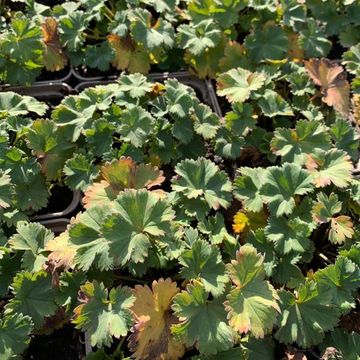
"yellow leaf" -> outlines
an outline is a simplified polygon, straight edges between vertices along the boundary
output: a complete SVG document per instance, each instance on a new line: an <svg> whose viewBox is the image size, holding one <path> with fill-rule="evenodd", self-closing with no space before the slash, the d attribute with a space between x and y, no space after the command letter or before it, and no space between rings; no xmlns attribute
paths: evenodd
<svg viewBox="0 0 360 360"><path fill-rule="evenodd" d="M69 243L69 236L68 232L63 232L52 240L48 241L45 247L47 251L50 251L50 254L48 256L48 260L53 264L55 269L58 268L69 269L74 267L73 259L76 253L76 248Z"/></svg>
<svg viewBox="0 0 360 360"><path fill-rule="evenodd" d="M148 286L143 286L139 285L135 286L134 294L136 299L132 309L136 319L133 332L129 339L129 349L134 352L133 357L137 360L155 360L159 359L164 360L178 360L184 353L184 347L182 343L176 341L171 334L170 328L174 324L178 322L177 318L173 315L170 309L173 298L179 291L175 283L169 278L165 280L153 281L151 290Z"/></svg>
<svg viewBox="0 0 360 360"><path fill-rule="evenodd" d="M233 219L233 229L235 233L239 233L243 232L245 228L249 225L249 219L246 215L246 214L240 211L236 213Z"/></svg>

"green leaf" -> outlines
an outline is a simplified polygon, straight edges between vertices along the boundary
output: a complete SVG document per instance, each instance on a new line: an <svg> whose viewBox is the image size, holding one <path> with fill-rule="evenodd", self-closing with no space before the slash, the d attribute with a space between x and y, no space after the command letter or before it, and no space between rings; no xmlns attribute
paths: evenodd
<svg viewBox="0 0 360 360"><path fill-rule="evenodd" d="M9 175L9 170L6 171L0 170L0 208L7 208L11 206L13 201L14 190L14 186L11 182L11 178Z"/></svg>
<svg viewBox="0 0 360 360"><path fill-rule="evenodd" d="M192 160L186 159L176 165L175 172L179 177L172 180L172 189L176 192L180 193L188 199L194 199L198 202L205 201L209 208L217 210L220 206L226 208L230 205L231 197L231 184L225 172L220 170L214 163L207 159L203 158L199 158L196 160Z"/></svg>
<svg viewBox="0 0 360 360"><path fill-rule="evenodd" d="M272 25L265 28L256 28L254 32L246 37L245 42L245 47L249 50L249 54L252 59L257 63L263 60L279 60L285 58L288 50L288 38L283 29L274 25Z"/></svg>
<svg viewBox="0 0 360 360"><path fill-rule="evenodd" d="M0 318L0 356L2 360L14 359L24 351L30 342L30 334L32 330L33 326L30 317L22 314L15 314L13 315L8 315Z"/></svg>
<svg viewBox="0 0 360 360"><path fill-rule="evenodd" d="M236 135L240 136L245 135L250 130L254 129L256 125L256 120L253 114L253 108L250 104L246 103L232 103L232 111L225 114L225 121L226 127L230 130Z"/></svg>
<svg viewBox="0 0 360 360"><path fill-rule="evenodd" d="M280 116L280 115L285 116L294 116L293 110L289 104L276 92L272 90L266 90L264 94L260 98L258 101L258 104L262 111L265 116L271 117Z"/></svg>
<svg viewBox="0 0 360 360"><path fill-rule="evenodd" d="M165 86L165 92L163 96L166 104L166 110L173 116L184 118L189 115L189 111L193 105L194 101L193 102L194 92L190 87L186 86L175 79L169 79L164 82Z"/></svg>
<svg viewBox="0 0 360 360"><path fill-rule="evenodd" d="M360 43L355 46L353 46L348 50L350 51L344 52L342 57L343 59L342 63L346 68L348 72L356 76L360 76L360 64L359 66L360 58Z"/></svg>
<svg viewBox="0 0 360 360"><path fill-rule="evenodd" d="M142 146L153 130L154 118L145 110L140 107L132 107L120 113L120 123L118 126L118 130L122 137L125 142L129 142L137 148Z"/></svg>
<svg viewBox="0 0 360 360"><path fill-rule="evenodd" d="M103 270L112 269L114 261L109 253L109 245L107 241L103 236L101 229L105 221L111 214L109 207L102 205L104 206L95 206L82 213L77 215L69 229L69 242L76 247L76 253L74 262L80 269L87 270L94 264L98 269Z"/></svg>
<svg viewBox="0 0 360 360"><path fill-rule="evenodd" d="M109 70L110 64L115 58L115 51L107 41L103 41L100 45L87 46L84 58L86 65L92 68L96 68L101 71L105 71Z"/></svg>
<svg viewBox="0 0 360 360"><path fill-rule="evenodd" d="M347 331L340 328L336 328L333 332L328 333L323 343L319 346L324 352L328 347L333 348L341 352L342 359L351 360L359 360L360 352L360 334L356 333L355 331L351 332L347 332Z"/></svg>
<svg viewBox="0 0 360 360"><path fill-rule="evenodd" d="M339 251L339 255L343 257L345 257L349 259L359 267L360 267L360 242L357 242L348 249L344 249Z"/></svg>
<svg viewBox="0 0 360 360"><path fill-rule="evenodd" d="M279 329L274 335L281 343L290 344L294 343L303 348L307 348L321 343L325 336L325 332L334 328L339 320L339 313L338 308L331 304L327 304L327 298L322 296L317 287L315 282L311 281L307 281L300 285L296 294L283 290L279 291L280 300L281 316L279 320Z"/></svg>
<svg viewBox="0 0 360 360"><path fill-rule="evenodd" d="M207 20L204 20L197 23L193 23L190 25L180 25L177 29L177 40L179 45L182 49L186 49L192 54L196 56L203 54L207 48L213 48L220 42L221 38L221 32L217 25L213 22L212 18Z"/></svg>
<svg viewBox="0 0 360 360"><path fill-rule="evenodd" d="M215 137L217 132L220 126L220 121L218 116L213 112L209 106L203 104L199 104L195 103L194 106L194 112L192 115L193 124L195 132L200 135L205 139L211 139Z"/></svg>
<svg viewBox="0 0 360 360"><path fill-rule="evenodd" d="M350 159L350 156L342 150L332 149L328 151L316 150L310 155L308 155L308 159L306 166L313 177L313 182L317 188L326 186L333 184L339 188L343 188L347 187L352 179L352 172L353 166Z"/></svg>
<svg viewBox="0 0 360 360"><path fill-rule="evenodd" d="M47 253L45 250L46 243L54 238L54 234L42 225L38 223L19 223L17 227L17 233L10 237L8 243L11 249L15 250L24 251L22 258L22 268L27 271L31 271L35 272L41 270L47 260Z"/></svg>
<svg viewBox="0 0 360 360"><path fill-rule="evenodd" d="M301 120L296 123L295 129L277 128L274 132L274 136L270 143L271 149L277 156L281 156L283 162L294 162L301 165L306 161L306 154L312 154L313 150L316 149L329 150L331 147L331 140L329 135L327 132L328 128L317 121L311 121Z"/></svg>
<svg viewBox="0 0 360 360"><path fill-rule="evenodd" d="M71 12L66 16L61 17L59 24L59 31L61 35L61 42L66 46L68 50L74 52L79 50L83 44L85 40L85 35L84 31L88 25L88 21L86 15L83 11L79 10L75 10Z"/></svg>
<svg viewBox="0 0 360 360"><path fill-rule="evenodd" d="M240 333L250 333L257 338L263 338L266 332L270 332L275 322L276 315L280 310L277 303L278 297L276 291L268 281L264 280L265 276L265 272L263 262L263 258L252 245L245 245L240 247L240 249L236 254L236 258L226 265L227 272L235 286L228 295L225 305L225 309L229 312L228 317L230 326Z"/></svg>
<svg viewBox="0 0 360 360"><path fill-rule="evenodd" d="M174 43L174 30L170 23L165 20L161 17L157 19L155 25L152 25L152 15L148 10L139 8L135 10L131 10L128 16L130 20L131 24L130 24L132 36L137 42L141 44L147 49L153 50L158 47L163 46L166 48L171 48Z"/></svg>
<svg viewBox="0 0 360 360"><path fill-rule="evenodd" d="M229 278L225 274L225 265L223 264L219 250L215 246L211 246L203 240L197 240L192 245L191 249L184 251L179 259L179 262L183 267L180 272L181 276L188 280L196 279L201 281L206 291L210 292L215 297L221 296L225 289L225 285Z"/></svg>
<svg viewBox="0 0 360 360"><path fill-rule="evenodd" d="M325 269L319 270L315 273L314 277L318 285L319 292L322 296L326 296L330 299L329 301L339 307L342 313L346 313L356 306L356 296L360 281L360 271L357 265L356 265L351 261L341 256L336 259L335 264L328 265Z"/></svg>
<svg viewBox="0 0 360 360"><path fill-rule="evenodd" d="M307 27L300 31L299 42L300 47L304 50L307 58L318 57L325 57L329 52L332 46L332 42L327 39L323 30L318 25L314 18L308 18L306 22Z"/></svg>
<svg viewBox="0 0 360 360"><path fill-rule="evenodd" d="M175 337L184 341L187 346L191 346L195 345L200 352L206 354L215 354L216 352L226 350L233 346L234 338L234 334L231 328L227 325L226 314L222 303L223 299L222 297L211 300L208 299L208 294L201 283L196 281L192 284L188 284L186 290L174 296L172 308L176 316L180 318L180 323L172 326L172 332Z"/></svg>
<svg viewBox="0 0 360 360"><path fill-rule="evenodd" d="M215 216L210 216L198 224L198 228L201 233L206 234L209 238L211 244L217 245L221 244L225 241L231 244L236 244L236 239L229 234L225 226L224 219L223 215L221 213L217 212Z"/></svg>
<svg viewBox="0 0 360 360"><path fill-rule="evenodd" d="M0 275L1 279L0 286L0 296L3 297L8 295L10 286L13 281L14 276L21 270L21 260L22 254L19 252L15 254L7 253L3 254L0 245Z"/></svg>
<svg viewBox="0 0 360 360"><path fill-rule="evenodd" d="M90 336L90 342L92 346L110 346L112 342L112 337L119 338L127 335L133 322L132 314L130 309L136 299L132 293L130 288L126 287L121 287L113 288L109 291L105 288L103 284L93 280L93 283L88 282L80 288L83 296L86 301L74 310L76 316L73 322L77 328L87 332Z"/></svg>
<svg viewBox="0 0 360 360"><path fill-rule="evenodd" d="M295 206L295 195L305 195L313 190L312 178L307 171L303 170L300 166L295 164L286 163L281 167L271 167L266 170L264 182L260 190L260 194L268 205L271 213L272 213L278 217L285 215L291 214Z"/></svg>
<svg viewBox="0 0 360 360"><path fill-rule="evenodd" d="M238 135L231 130L224 127L219 129L216 137L215 152L218 155L227 159L237 159L241 154L242 149L245 144L244 138Z"/></svg>
<svg viewBox="0 0 360 360"><path fill-rule="evenodd" d="M143 97L148 93L152 91L152 83L147 81L147 79L144 75L140 74L132 74L126 75L124 74L119 77L118 81L119 87L118 85L119 90L129 94L131 98L137 99Z"/></svg>
<svg viewBox="0 0 360 360"><path fill-rule="evenodd" d="M269 221L267 226L265 229L265 234L267 238L274 243L275 248L279 254L287 254L291 252L302 253L306 252L310 247L310 241L308 238L312 232L310 228L307 223L303 221L298 218L293 218L287 219L283 217L275 217L269 217Z"/></svg>
<svg viewBox="0 0 360 360"><path fill-rule="evenodd" d="M46 104L38 101L34 98L29 96L23 96L13 92L0 92L0 119L4 119L9 116L26 115L32 112L40 116L44 115L48 107Z"/></svg>
<svg viewBox="0 0 360 360"><path fill-rule="evenodd" d="M120 193L114 203L115 214L108 218L102 226L102 232L110 249L111 254L117 262L123 266L130 261L136 263L143 263L147 256L153 241L160 241L171 233L170 228L171 222L174 217L174 213L167 201L160 199L155 193L145 190L129 190Z"/></svg>
<svg viewBox="0 0 360 360"><path fill-rule="evenodd" d="M351 125L347 121L338 119L331 127L330 130L330 134L337 148L340 150L346 151L350 156L353 161L356 161L358 157L358 150L359 136Z"/></svg>
<svg viewBox="0 0 360 360"><path fill-rule="evenodd" d="M235 178L234 185L234 197L241 201L243 205L246 210L254 212L260 212L263 208L263 204L264 200L260 194L260 189L264 183L265 169L260 168L254 169L246 167L238 168L237 175L239 175Z"/></svg>
<svg viewBox="0 0 360 360"><path fill-rule="evenodd" d="M225 96L229 102L238 102L242 103L248 99L253 91L260 89L263 85L265 81L265 76L261 74L244 69L240 68L232 69L227 72L220 74L217 78L217 94L220 96Z"/></svg>
<svg viewBox="0 0 360 360"><path fill-rule="evenodd" d="M97 167L92 164L92 157L82 154L74 154L72 158L68 159L65 164L63 171L66 176L65 181L66 185L68 185L70 189L75 190L80 190L84 191L92 182L97 176L99 172Z"/></svg>
<svg viewBox="0 0 360 360"><path fill-rule="evenodd" d="M45 317L54 315L58 309L58 307L55 302L56 290L52 287L50 275L44 271L43 271L33 273L27 272L21 272L17 274L12 285L13 298L9 301L5 308L5 314L12 314L21 313L26 316L30 316L34 324L35 328L40 328L44 323Z"/></svg>
<svg viewBox="0 0 360 360"><path fill-rule="evenodd" d="M33 150L33 152L39 160L43 172L48 180L53 180L58 179L61 175L62 169L66 160L71 156L73 145L65 140L61 132L57 127L55 123L50 120L40 119L34 121L26 136L29 148Z"/></svg>

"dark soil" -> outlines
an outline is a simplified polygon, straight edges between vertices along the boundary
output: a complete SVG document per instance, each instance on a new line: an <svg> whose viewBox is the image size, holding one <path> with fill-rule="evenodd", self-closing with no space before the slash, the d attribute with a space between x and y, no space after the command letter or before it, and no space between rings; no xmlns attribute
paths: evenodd
<svg viewBox="0 0 360 360"><path fill-rule="evenodd" d="M56 330L51 335L35 335L32 339L29 347L23 357L24 360L79 360L84 358L84 345L80 341L80 332L70 325L65 325L62 329Z"/></svg>

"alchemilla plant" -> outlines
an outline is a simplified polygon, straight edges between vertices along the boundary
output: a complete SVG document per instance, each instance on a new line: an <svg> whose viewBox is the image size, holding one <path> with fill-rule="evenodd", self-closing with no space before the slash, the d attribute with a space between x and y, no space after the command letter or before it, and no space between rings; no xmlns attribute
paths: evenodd
<svg viewBox="0 0 360 360"><path fill-rule="evenodd" d="M0 94L0 359L20 359L39 334L47 334L67 324L86 333L93 351L86 359L148 359L319 359L358 360L360 355L359 304L360 271L359 86L359 2L353 1L175 1L89 1L63 2L52 7L31 1L6 2L2 9L0 76L4 82L32 82L44 67L58 71L69 63L107 71L112 66L125 71L112 83L86 88L54 105L7 90ZM38 222L29 222L29 216L46 207L54 185L82 192L82 207L64 231L56 234ZM152 68L177 70L172 61L181 58L199 77L213 77L223 114L219 114L198 98L194 90L171 77L158 84L143 75Z"/></svg>

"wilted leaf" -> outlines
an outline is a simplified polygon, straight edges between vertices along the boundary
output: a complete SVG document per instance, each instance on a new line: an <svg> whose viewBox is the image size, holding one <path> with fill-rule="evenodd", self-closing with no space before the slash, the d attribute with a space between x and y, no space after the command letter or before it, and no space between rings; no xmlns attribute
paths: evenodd
<svg viewBox="0 0 360 360"><path fill-rule="evenodd" d="M225 307L228 312L228 317L230 326L240 333L250 333L256 338L263 338L265 334L271 330L275 322L277 312L281 311L277 303L278 296L276 291L268 281L264 280L265 274L263 263L263 258L252 245L243 245L236 254L236 259L231 261L231 263L226 265L227 272L235 285L228 295L225 303Z"/></svg>
<svg viewBox="0 0 360 360"><path fill-rule="evenodd" d="M305 61L305 67L309 75L316 85L320 86L323 97L322 99L327 105L332 106L344 116L348 116L350 103L350 86L346 78L346 75L343 68L335 63L323 58L324 59L312 59L308 61Z"/></svg>
<svg viewBox="0 0 360 360"><path fill-rule="evenodd" d="M134 333L129 338L129 346L135 359L148 359L177 360L184 354L184 346L173 338L170 329L172 325L178 322L176 317L172 314L170 308L173 298L179 291L175 283L169 278L165 280L153 281L151 289L147 286L135 285L134 294L136 299L131 309L135 316Z"/></svg>
<svg viewBox="0 0 360 360"><path fill-rule="evenodd" d="M56 18L47 17L44 22L41 26L42 31L43 35L44 51L43 55L44 61L45 66L48 71L60 71L66 66L67 62L67 57L64 52L60 42L59 34L57 24Z"/></svg>

